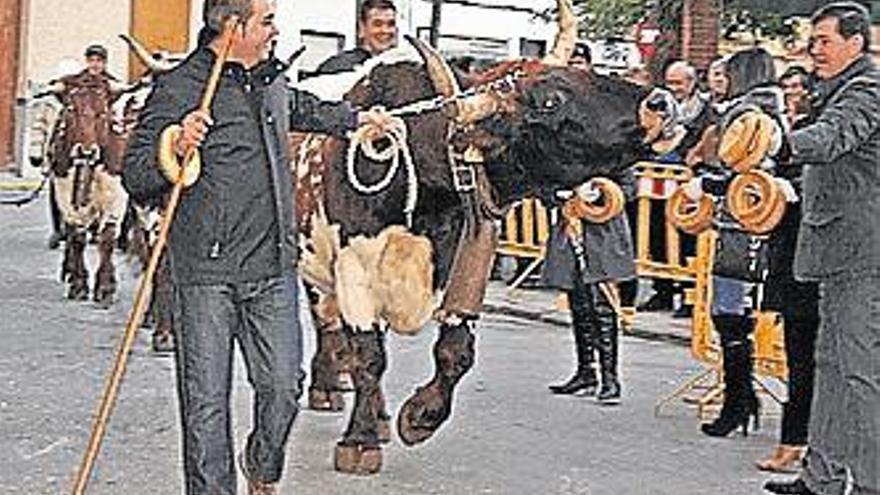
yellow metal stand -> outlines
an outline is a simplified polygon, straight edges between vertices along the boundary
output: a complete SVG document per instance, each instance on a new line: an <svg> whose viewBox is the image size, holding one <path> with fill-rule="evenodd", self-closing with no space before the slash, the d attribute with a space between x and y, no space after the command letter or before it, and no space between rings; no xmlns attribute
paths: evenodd
<svg viewBox="0 0 880 495"><path fill-rule="evenodd" d="M514 291L540 266L544 259L546 243L549 237L550 213L538 199L525 199L511 209L504 222L500 233L497 254L511 256L515 258L524 258L532 260L526 268L509 286L509 291Z"/></svg>
<svg viewBox="0 0 880 495"><path fill-rule="evenodd" d="M693 306L691 349L692 356L704 366L704 370L684 382L671 393L661 398L655 405L655 415L659 415L665 407L677 399L696 406L697 414L701 419L718 406L723 396L723 377L721 348L712 324L710 308L712 299L711 275L717 234L710 230L697 236L697 257L682 260L679 234L671 223L664 222L666 241L666 262L652 260L650 239L652 202L666 201L674 190L694 175L689 168L681 165L640 162L635 165L635 174L638 181L636 233L636 270L638 276L694 282L694 287L685 291L685 302ZM510 211L502 226L498 254L531 260L527 267L510 285L510 291L515 290L543 263L553 212L547 210L538 200L527 199ZM781 320L777 314L759 311L756 315L755 342L755 385L759 392L767 395L777 402L782 400L766 380L786 381L787 377ZM635 315L634 308L623 308L621 316L625 328L632 325ZM563 296L555 301L556 310L568 310L567 302Z"/></svg>

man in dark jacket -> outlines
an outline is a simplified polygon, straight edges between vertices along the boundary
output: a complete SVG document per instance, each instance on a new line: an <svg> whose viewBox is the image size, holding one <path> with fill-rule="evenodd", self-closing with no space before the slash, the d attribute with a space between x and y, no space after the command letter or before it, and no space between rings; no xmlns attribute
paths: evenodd
<svg viewBox="0 0 880 495"><path fill-rule="evenodd" d="M254 425L240 460L252 495L274 494L284 466L286 440L298 410L297 400L300 395L302 345L294 264L296 239L287 139L290 127L341 134L363 119L382 124L380 113L356 114L345 103L325 104L311 95L287 89L282 64L268 58L278 32L274 22L274 2L267 0L207 0L204 7L203 43L176 69L159 80L132 135L126 159L125 184L137 202L154 201L168 191L172 181L159 170L160 139L167 126L180 123L182 129L172 148L179 158L195 147L201 150L202 174L183 194L169 237L169 260L175 293L174 316L179 400L182 420L186 494L236 494L236 481L233 440L231 436L230 401L234 341L241 347L255 396ZM196 110L213 64L222 48L224 29L232 30L232 43L210 114Z"/></svg>
<svg viewBox="0 0 880 495"><path fill-rule="evenodd" d="M815 393L809 428L809 447L801 477L791 483L768 483L765 487L774 493L836 495L880 495L880 314L880 168L880 71L872 64L868 50L870 43L870 22L867 10L854 2L828 4L813 15L810 53L819 82L812 123L792 132L786 141L793 163L805 164L803 183L803 214L795 257L795 276L802 280L817 280L820 288L820 325L816 345Z"/></svg>
<svg viewBox="0 0 880 495"><path fill-rule="evenodd" d="M356 48L344 51L328 59L319 65L316 71L318 75L349 71L356 66L361 65L369 59L395 47L397 43L396 7L391 0L365 0L359 9L358 36L359 43Z"/></svg>

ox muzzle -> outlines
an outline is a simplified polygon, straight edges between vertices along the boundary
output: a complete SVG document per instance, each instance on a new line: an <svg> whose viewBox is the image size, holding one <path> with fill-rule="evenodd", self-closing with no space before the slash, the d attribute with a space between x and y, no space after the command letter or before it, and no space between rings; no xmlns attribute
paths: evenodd
<svg viewBox="0 0 880 495"><path fill-rule="evenodd" d="M95 170L100 163L102 154L100 146L96 143L89 145L84 145L81 143L75 143L71 148L69 156L74 175L73 182L73 197L71 198L73 206L79 208L85 207L89 203L91 196L92 185L94 181Z"/></svg>

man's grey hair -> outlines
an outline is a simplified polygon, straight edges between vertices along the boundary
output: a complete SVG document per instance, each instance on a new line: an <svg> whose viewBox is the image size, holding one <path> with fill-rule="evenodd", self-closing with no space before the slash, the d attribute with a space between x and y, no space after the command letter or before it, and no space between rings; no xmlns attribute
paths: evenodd
<svg viewBox="0 0 880 495"><path fill-rule="evenodd" d="M251 15L253 11L253 0L205 0L203 12L203 21L205 25L213 31L218 33L223 31L224 23L230 16L238 16L242 22L248 19Z"/></svg>
<svg viewBox="0 0 880 495"><path fill-rule="evenodd" d="M681 71L691 80L696 81L697 77L697 73L695 68L691 64L686 61L682 60L678 60L673 62L667 67L666 72Z"/></svg>

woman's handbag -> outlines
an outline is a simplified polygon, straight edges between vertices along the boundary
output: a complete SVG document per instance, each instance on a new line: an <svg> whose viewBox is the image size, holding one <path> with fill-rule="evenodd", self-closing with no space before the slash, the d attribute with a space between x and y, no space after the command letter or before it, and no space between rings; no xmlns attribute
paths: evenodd
<svg viewBox="0 0 880 495"><path fill-rule="evenodd" d="M749 282L762 282L766 277L768 270L768 245L766 239L735 228L718 228L713 270L713 275Z"/></svg>

